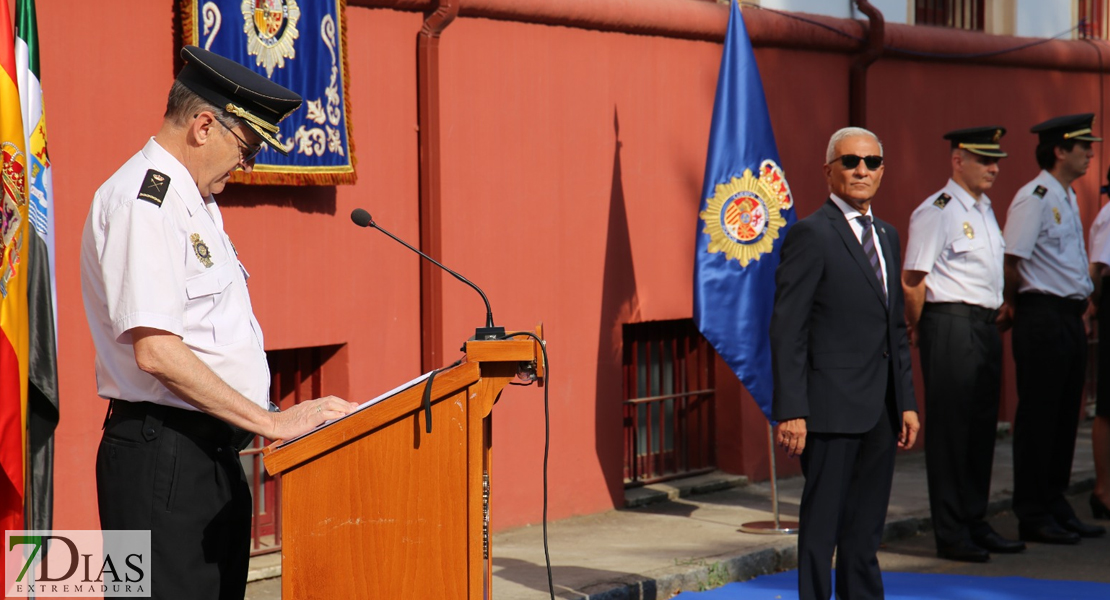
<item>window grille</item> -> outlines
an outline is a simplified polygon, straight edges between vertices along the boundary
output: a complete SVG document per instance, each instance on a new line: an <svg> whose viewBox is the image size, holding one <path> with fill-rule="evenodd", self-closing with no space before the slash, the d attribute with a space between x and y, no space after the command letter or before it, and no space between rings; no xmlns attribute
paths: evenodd
<svg viewBox="0 0 1110 600"><path fill-rule="evenodd" d="M1078 0L1078 8L1077 15L1079 27L1079 37L1105 39L1107 30L1106 17L1107 13L1106 6L1107 0Z"/></svg>
<svg viewBox="0 0 1110 600"><path fill-rule="evenodd" d="M715 353L690 320L683 320L626 324L623 329L624 415L624 480L627 487L710 471L715 465L714 406L714 369Z"/></svg>
<svg viewBox="0 0 1110 600"><path fill-rule="evenodd" d="M980 31L984 31L984 0L915 0L915 23L919 25L929 25Z"/></svg>
<svg viewBox="0 0 1110 600"><path fill-rule="evenodd" d="M321 397L325 388L334 388L333 384L325 381L323 366L342 346L324 346L267 351L267 359L271 374L270 401L284 410L303 401ZM262 449L274 441L256 437L252 445L239 454L252 494L253 503L251 535L251 556L276 552L281 549L281 532L280 477L272 477L264 470Z"/></svg>

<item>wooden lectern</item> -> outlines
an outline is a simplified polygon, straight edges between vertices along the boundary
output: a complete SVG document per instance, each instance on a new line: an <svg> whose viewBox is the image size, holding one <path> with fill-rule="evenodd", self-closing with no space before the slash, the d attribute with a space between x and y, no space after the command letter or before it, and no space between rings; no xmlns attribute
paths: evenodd
<svg viewBox="0 0 1110 600"><path fill-rule="evenodd" d="M540 344L527 338L498 341L468 341L463 364L435 375L431 393L432 434L426 433L423 400L425 381L287 444L276 443L265 450L265 467L271 475L281 474L282 596L287 599L478 600L490 597L491 571L488 528L491 455L492 408L506 384L517 375L520 364L535 363L538 378L544 377Z"/></svg>

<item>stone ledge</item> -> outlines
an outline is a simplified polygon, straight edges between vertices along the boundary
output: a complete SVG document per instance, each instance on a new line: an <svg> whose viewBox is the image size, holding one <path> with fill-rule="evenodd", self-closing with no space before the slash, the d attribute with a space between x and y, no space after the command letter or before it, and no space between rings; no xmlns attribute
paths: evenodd
<svg viewBox="0 0 1110 600"><path fill-rule="evenodd" d="M719 471L715 471L705 474L673 480L665 482L645 485L641 487L626 489L625 494L625 508L631 508L640 507L661 502L673 501L683 497L700 494L704 494L747 485L749 480L746 476L729 474Z"/></svg>

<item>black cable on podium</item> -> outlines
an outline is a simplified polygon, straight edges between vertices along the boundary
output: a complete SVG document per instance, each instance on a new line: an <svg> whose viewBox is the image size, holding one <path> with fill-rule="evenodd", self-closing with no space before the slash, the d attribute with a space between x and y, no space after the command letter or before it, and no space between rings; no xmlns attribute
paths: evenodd
<svg viewBox="0 0 1110 600"><path fill-rule="evenodd" d="M550 443L550 406L549 399L550 377L550 365L548 359L545 342L534 333L526 331L507 333L502 339L506 339L518 336L527 336L533 338L540 346L543 358L544 380L544 422L545 428L543 465L542 474L543 490L542 529L546 568L550 597L555 600L551 565L548 541L548 470Z"/></svg>

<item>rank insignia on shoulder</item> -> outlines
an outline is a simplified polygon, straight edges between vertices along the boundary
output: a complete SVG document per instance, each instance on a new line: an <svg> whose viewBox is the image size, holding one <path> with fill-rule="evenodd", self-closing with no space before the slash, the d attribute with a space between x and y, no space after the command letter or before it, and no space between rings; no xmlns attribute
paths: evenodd
<svg viewBox="0 0 1110 600"><path fill-rule="evenodd" d="M944 209L951 199L951 196L946 193L942 193L933 203L933 205L938 207Z"/></svg>
<svg viewBox="0 0 1110 600"><path fill-rule="evenodd" d="M1044 198L1045 194L1047 193L1047 189L1043 186L1038 186L1033 190L1033 195L1034 195L1040 198Z"/></svg>
<svg viewBox="0 0 1110 600"><path fill-rule="evenodd" d="M209 268L213 266L210 251L206 244L197 233L190 234L190 241L197 257L206 268Z"/></svg>
<svg viewBox="0 0 1110 600"><path fill-rule="evenodd" d="M140 190L138 194L138 198L148 201L160 207L164 200L170 184L170 177L151 168L147 172Z"/></svg>

